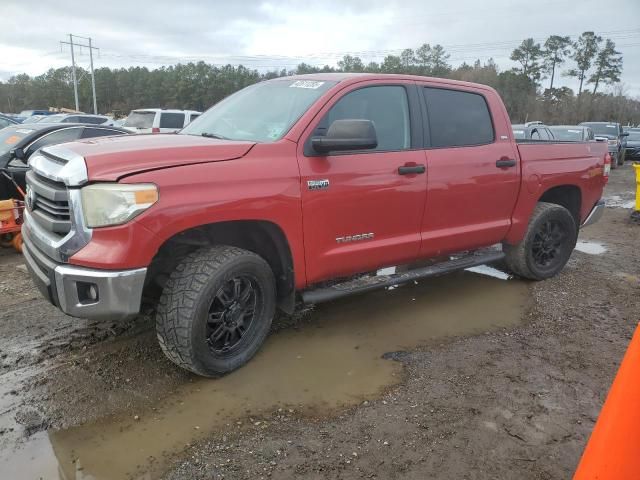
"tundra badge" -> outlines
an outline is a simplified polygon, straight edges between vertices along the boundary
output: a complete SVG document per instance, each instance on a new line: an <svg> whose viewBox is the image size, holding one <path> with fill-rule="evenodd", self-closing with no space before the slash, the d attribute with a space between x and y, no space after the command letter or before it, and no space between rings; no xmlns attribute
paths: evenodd
<svg viewBox="0 0 640 480"><path fill-rule="evenodd" d="M347 236L337 237L336 240L337 243L345 243L349 242L366 240L373 239L374 237L374 233L362 233L364 234L349 235Z"/></svg>
<svg viewBox="0 0 640 480"><path fill-rule="evenodd" d="M308 189L311 190L320 190L327 189L329 186L329 180L327 179L323 179L319 180L309 180L307 181Z"/></svg>

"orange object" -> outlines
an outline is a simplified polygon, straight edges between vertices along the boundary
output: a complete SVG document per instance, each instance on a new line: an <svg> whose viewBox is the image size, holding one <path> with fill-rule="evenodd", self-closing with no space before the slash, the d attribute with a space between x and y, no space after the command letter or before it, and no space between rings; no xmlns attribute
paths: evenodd
<svg viewBox="0 0 640 480"><path fill-rule="evenodd" d="M23 218L24 202L19 200L10 199L0 201L0 246L5 247L13 246L18 252L22 253L22 242L21 229Z"/></svg>
<svg viewBox="0 0 640 480"><path fill-rule="evenodd" d="M13 238L12 240L12 244L14 248L18 253L22 253L22 246L23 242L22 239L22 235L21 233L17 233Z"/></svg>
<svg viewBox="0 0 640 480"><path fill-rule="evenodd" d="M618 371L574 476L574 480L635 480L640 478L640 324L636 330Z"/></svg>

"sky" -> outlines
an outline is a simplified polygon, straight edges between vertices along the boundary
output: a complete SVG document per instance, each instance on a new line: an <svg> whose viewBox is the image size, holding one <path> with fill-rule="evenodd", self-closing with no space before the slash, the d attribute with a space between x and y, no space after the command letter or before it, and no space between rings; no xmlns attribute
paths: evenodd
<svg viewBox="0 0 640 480"><path fill-rule="evenodd" d="M359 55L364 62L381 61L386 54L399 54L403 48L416 48L424 43L442 44L450 55L450 63L455 65L493 58L503 71L516 65L509 59L510 52L526 37L542 42L551 34L578 36L581 32L591 30L613 40L623 56L622 84L626 95L640 98L640 0L618 0L614 3L597 0L542 0L531 2L500 0L459 0L452 2L425 0L324 0L319 2L284 0L270 1L258 0L212 1L184 0L134 0L82 1L2 0L0 28L0 81L18 73L37 75L71 63L69 47L59 42L69 40L69 34L92 38L93 44L99 48L94 57L94 67L125 67L137 65L152 68L183 62L201 60L215 64L240 64L261 70L286 68L292 69L302 61L314 65L335 65L344 54ZM76 61L81 67L89 68L88 49L76 49ZM554 81L554 86L578 87L574 78L561 76Z"/></svg>

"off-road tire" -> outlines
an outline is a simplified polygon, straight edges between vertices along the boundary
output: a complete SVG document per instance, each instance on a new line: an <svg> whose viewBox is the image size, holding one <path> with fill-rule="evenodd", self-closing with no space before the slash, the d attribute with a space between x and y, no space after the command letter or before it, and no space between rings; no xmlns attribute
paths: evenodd
<svg viewBox="0 0 640 480"><path fill-rule="evenodd" d="M276 300L275 281L272 270L264 259L253 253L233 246L213 246L199 249L185 256L170 275L160 298L156 315L156 330L159 343L164 354L178 366L202 376L215 377L228 373L244 365L255 355L268 334L275 311ZM214 353L208 342L206 333L210 306L216 294L225 284L240 275L250 276L260 288L260 296L256 294L255 317L242 338L243 344L238 343L240 350L229 356Z"/></svg>
<svg viewBox="0 0 640 480"><path fill-rule="evenodd" d="M578 232L575 219L567 209L559 205L543 202L539 202L536 206L531 217L524 237L521 242L515 245L504 244L503 249L506 255L506 263L511 271L521 277L533 280L543 280L554 276L561 271L566 264L576 244ZM557 255L549 266L543 267L535 261L533 243L537 233L542 229L545 223L549 221L559 225L564 235Z"/></svg>

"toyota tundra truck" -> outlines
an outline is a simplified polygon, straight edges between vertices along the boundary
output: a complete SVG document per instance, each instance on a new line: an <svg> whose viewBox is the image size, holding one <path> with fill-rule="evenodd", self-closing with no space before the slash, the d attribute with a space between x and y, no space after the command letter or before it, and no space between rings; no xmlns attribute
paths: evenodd
<svg viewBox="0 0 640 480"><path fill-rule="evenodd" d="M180 366L202 376L218 376L244 365L264 343L277 308L290 313L300 304L310 304L502 260L515 275L539 281L555 275L564 267L575 246L579 229L596 221L604 210L602 195L611 163L605 143L589 142L515 141L508 114L498 94L487 86L450 80L402 75L352 74L316 74L279 78L252 85L224 99L178 133L108 137L42 148L31 157L23 228L25 260L32 277L42 294L66 315L83 318L114 319L136 315L148 305L153 306L158 340L166 356ZM383 266L420 265L388 275L374 275Z"/></svg>

